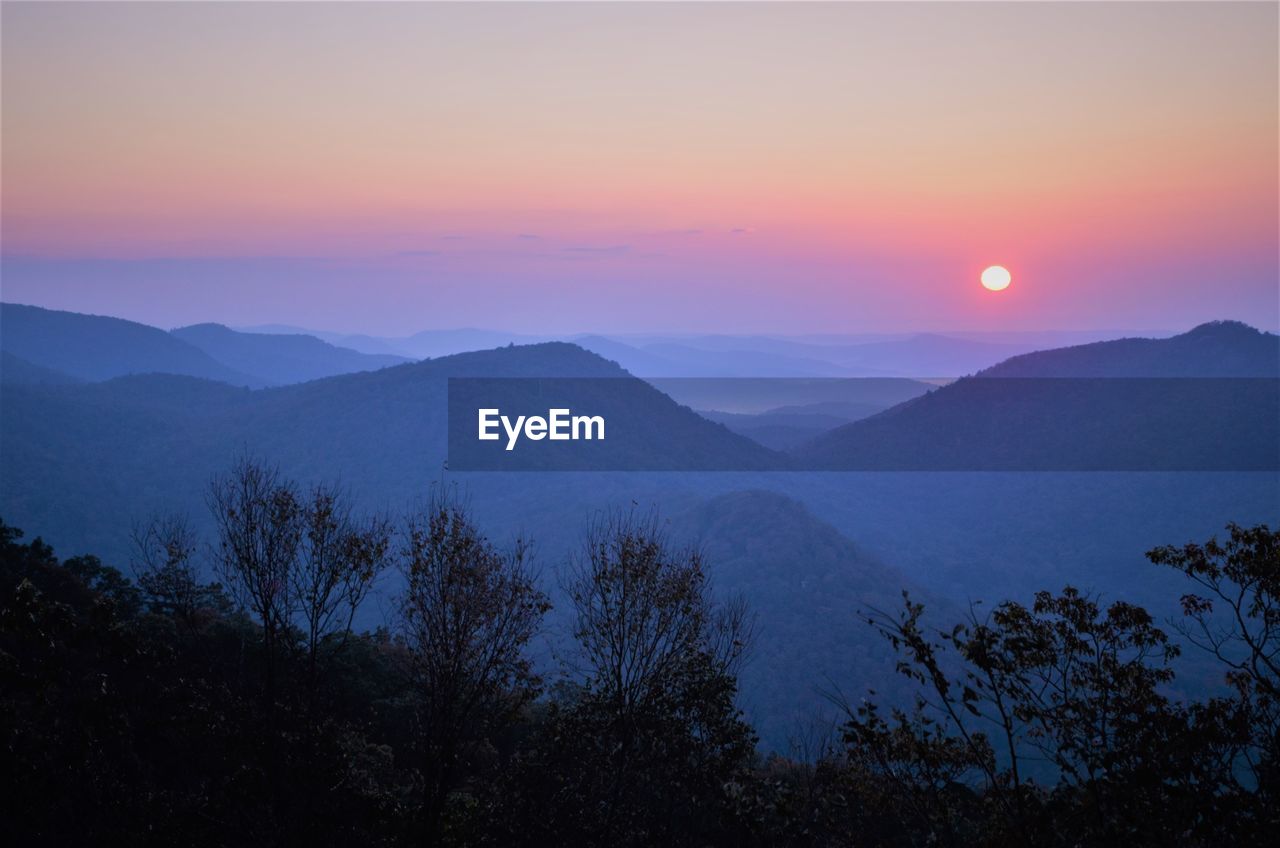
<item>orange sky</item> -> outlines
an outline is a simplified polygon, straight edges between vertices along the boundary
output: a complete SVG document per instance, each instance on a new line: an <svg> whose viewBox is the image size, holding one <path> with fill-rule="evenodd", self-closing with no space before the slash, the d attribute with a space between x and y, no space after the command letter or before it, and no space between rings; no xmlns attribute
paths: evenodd
<svg viewBox="0 0 1280 848"><path fill-rule="evenodd" d="M255 286L312 287L316 321L359 300L362 329L395 329L408 309L431 309L434 325L559 320L568 329L660 329L675 294L716 318L694 329L835 330L856 319L859 329L964 326L1174 327L1217 316L1276 324L1277 154L1277 5L1264 3L469 4L3 4L3 242L6 299L120 312L180 322L191 291L164 280L164 268L215 281L226 267L248 268ZM298 320L239 292L195 301L231 321ZM1006 263L1016 280L997 307L976 288L975 267ZM467 297L476 285L500 292L509 312Z"/></svg>

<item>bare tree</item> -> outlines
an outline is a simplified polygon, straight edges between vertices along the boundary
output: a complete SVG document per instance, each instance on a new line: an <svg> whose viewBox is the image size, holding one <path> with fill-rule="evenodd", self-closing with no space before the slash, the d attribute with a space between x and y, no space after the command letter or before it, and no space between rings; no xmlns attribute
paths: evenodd
<svg viewBox="0 0 1280 848"><path fill-rule="evenodd" d="M422 716L427 769L424 813L429 834L438 829L445 804L456 783L466 746L537 693L537 682L524 651L550 606L537 584L525 543L518 541L511 552L499 550L476 529L461 506L446 495L436 497L409 521L402 561L408 586L401 605L403 632L423 706Z"/></svg>
<svg viewBox="0 0 1280 848"><path fill-rule="evenodd" d="M306 643L308 677L314 694L318 655L322 641L336 634L349 634L356 612L388 563L393 525L388 519L378 516L362 519L355 517L348 498L334 485L320 484L313 487L302 507L299 552L290 574L293 601Z"/></svg>
<svg viewBox="0 0 1280 848"><path fill-rule="evenodd" d="M216 567L238 602L256 615L262 626L266 697L269 703L275 700L275 664L281 638L287 636L294 610L291 576L298 554L304 527L304 509L294 484L282 478L278 469L261 464L247 457L240 457L227 475L217 477L211 482L208 501L219 534L214 552Z"/></svg>
<svg viewBox="0 0 1280 848"><path fill-rule="evenodd" d="M616 512L599 517L589 528L583 552L570 560L564 586L575 611L573 632L581 654L587 685L557 731L584 767L566 791L588 800L578 806L599 811L588 815L582 826L604 843L631 840L658 809L668 833L648 832L639 840L659 843L677 838L674 834L700 827L696 815L682 820L680 809L725 810L730 804L724 792L741 778L754 748L754 737L735 706L736 669L749 647L752 621L744 601L717 601L698 549L671 544L654 512L646 517Z"/></svg>
<svg viewBox="0 0 1280 848"><path fill-rule="evenodd" d="M198 537L183 515L155 515L144 524L135 524L130 535L135 554L132 565L137 581L153 611L168 615L185 626L189 625L200 608L209 604L209 587L200 585L191 562L199 544Z"/></svg>
<svg viewBox="0 0 1280 848"><path fill-rule="evenodd" d="M1176 626L1187 642L1215 657L1226 669L1226 680L1236 691L1256 737L1252 749L1246 752L1247 766L1256 775L1274 767L1280 756L1280 532L1263 525L1244 527L1231 522L1225 541L1215 537L1202 544L1157 547L1146 555L1154 563L1179 570L1195 584L1195 590L1181 596L1183 619Z"/></svg>
<svg viewBox="0 0 1280 848"><path fill-rule="evenodd" d="M663 690L683 664L695 655L705 657L716 670L733 675L751 641L752 620L743 600L715 601L698 550L671 546L655 514L641 519L632 514L612 513L596 521L589 529L584 551L571 561L565 589L577 613L574 630L593 687L613 700L621 712L629 712Z"/></svg>

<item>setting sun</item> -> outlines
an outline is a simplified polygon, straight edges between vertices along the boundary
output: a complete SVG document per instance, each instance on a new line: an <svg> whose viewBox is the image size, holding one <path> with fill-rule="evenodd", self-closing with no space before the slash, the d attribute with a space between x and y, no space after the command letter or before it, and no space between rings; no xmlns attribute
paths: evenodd
<svg viewBox="0 0 1280 848"><path fill-rule="evenodd" d="M1006 268L997 265L986 268L981 275L981 282L984 287L991 291L1000 291L1005 289L1011 284L1011 274Z"/></svg>

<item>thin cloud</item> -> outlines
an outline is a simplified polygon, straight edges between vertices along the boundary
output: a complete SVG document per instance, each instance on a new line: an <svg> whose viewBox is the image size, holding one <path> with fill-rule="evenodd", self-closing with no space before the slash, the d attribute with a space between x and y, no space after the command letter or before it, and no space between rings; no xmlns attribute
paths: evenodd
<svg viewBox="0 0 1280 848"><path fill-rule="evenodd" d="M625 253L631 249L631 245L623 244L624 245L600 246L573 246L561 248L563 251L577 254L600 255L617 255Z"/></svg>

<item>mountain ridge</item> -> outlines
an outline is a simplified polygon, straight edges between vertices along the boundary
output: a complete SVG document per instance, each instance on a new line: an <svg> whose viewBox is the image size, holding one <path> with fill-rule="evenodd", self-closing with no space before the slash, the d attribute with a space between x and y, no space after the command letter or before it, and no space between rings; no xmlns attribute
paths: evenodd
<svg viewBox="0 0 1280 848"><path fill-rule="evenodd" d="M282 384L302 382L343 373L373 370L410 361L407 357L384 354L368 354L331 344L309 334L280 334L242 333L218 323L200 323L170 330L170 334L202 350L216 360L235 370L258 377L266 384Z"/></svg>
<svg viewBox="0 0 1280 848"><path fill-rule="evenodd" d="M6 302L0 304L0 348L33 364L84 380L96 381L137 373L174 373L219 380L235 385L262 386L260 379L228 367L198 348L158 328L120 318L63 311Z"/></svg>
<svg viewBox="0 0 1280 848"><path fill-rule="evenodd" d="M1280 338L1236 322L1208 322L1169 339L1123 339L1025 354L858 421L838 427L792 450L789 454L804 468L839 470L1273 470L1280 458L1280 381Z"/></svg>

